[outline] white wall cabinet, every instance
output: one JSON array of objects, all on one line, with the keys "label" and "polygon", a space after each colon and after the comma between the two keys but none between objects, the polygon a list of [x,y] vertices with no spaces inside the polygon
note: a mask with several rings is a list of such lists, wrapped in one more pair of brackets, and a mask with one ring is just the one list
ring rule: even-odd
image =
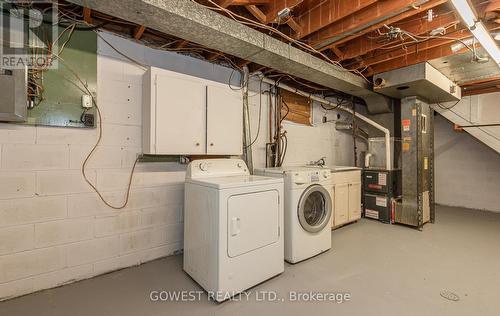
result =
[{"label": "white wall cabinet", "polygon": [[228,91],[228,86],[221,87],[213,86],[207,86],[207,154],[212,155],[237,154],[242,154],[242,128],[243,124],[242,119],[242,102],[241,92]]},{"label": "white wall cabinet", "polygon": [[144,154],[163,155],[175,155],[179,154],[192,155],[242,155],[243,104],[241,92],[230,89],[228,85],[152,67],[144,74],[143,149]]},{"label": "white wall cabinet", "polygon": [[333,214],[332,229],[360,219],[361,217],[361,170],[351,170],[353,171],[348,171],[333,173],[332,175],[334,191],[334,201],[333,205],[334,207]]}]

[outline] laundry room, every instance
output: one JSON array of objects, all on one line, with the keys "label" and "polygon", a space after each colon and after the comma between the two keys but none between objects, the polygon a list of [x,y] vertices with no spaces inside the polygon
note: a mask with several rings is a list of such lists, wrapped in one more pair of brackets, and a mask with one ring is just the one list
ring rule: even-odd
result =
[{"label": "laundry room", "polygon": [[273,1],[169,0],[155,1],[1,0],[0,103],[0,315],[301,315],[362,314],[497,315],[498,308],[500,248],[500,113],[496,100],[500,96],[499,5],[496,1],[333,1],[313,0]]}]

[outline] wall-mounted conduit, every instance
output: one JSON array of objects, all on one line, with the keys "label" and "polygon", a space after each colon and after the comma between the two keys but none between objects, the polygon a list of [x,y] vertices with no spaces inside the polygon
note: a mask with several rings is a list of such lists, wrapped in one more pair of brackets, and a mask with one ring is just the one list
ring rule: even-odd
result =
[{"label": "wall-mounted conduit", "polygon": [[262,78],[262,82],[275,86],[280,88],[303,96],[311,99],[312,100],[331,107],[335,107],[339,110],[347,112],[359,119],[379,130],[383,132],[385,136],[386,148],[386,169],[389,170],[391,169],[391,165],[392,157],[391,159],[390,135],[390,131],[386,128],[365,116],[356,112],[351,109],[347,107],[342,105],[338,105],[330,101],[312,94],[299,90],[295,88],[268,78]]}]

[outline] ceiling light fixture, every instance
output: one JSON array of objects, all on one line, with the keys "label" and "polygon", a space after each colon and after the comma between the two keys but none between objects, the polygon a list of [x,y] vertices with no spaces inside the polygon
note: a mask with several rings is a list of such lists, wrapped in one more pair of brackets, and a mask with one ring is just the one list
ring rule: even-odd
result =
[{"label": "ceiling light fixture", "polygon": [[477,20],[476,16],[474,12],[469,4],[467,0],[451,0],[452,3],[457,10],[459,14],[467,25],[467,27],[472,28],[476,24]]},{"label": "ceiling light fixture", "polygon": [[471,6],[467,0],[450,0],[467,26],[477,40],[478,40],[481,45],[487,52],[495,61],[497,65],[500,64],[500,51],[498,47],[486,28],[483,23],[478,21],[478,19],[473,10]]},{"label": "ceiling light fixture", "polygon": [[498,64],[500,64],[500,51],[496,43],[491,36],[486,28],[482,22],[478,22],[473,30],[472,28],[471,31],[480,44],[495,61]]},{"label": "ceiling light fixture", "polygon": [[290,16],[291,12],[291,9],[287,7],[284,8],[277,13],[277,16],[279,20],[281,20],[289,16]]}]

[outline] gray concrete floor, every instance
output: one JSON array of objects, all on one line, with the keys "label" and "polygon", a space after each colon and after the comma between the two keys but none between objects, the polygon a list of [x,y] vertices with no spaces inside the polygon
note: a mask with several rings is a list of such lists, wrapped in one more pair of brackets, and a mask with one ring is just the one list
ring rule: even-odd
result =
[{"label": "gray concrete floor", "polygon": [[[400,226],[383,224],[366,219],[333,232],[334,247],[331,251],[296,265],[287,265],[284,273],[252,289],[250,300],[234,301],[217,304],[210,301],[203,295],[201,301],[177,303],[171,302],[151,302],[149,298],[151,290],[201,290],[182,270],[182,258],[178,255],[55,289],[45,291],[0,303],[0,316],[27,315],[47,316],[112,315],[302,315],[498,315],[500,310],[500,214],[439,206],[437,210],[437,223],[426,226],[423,232]],[[287,295],[291,291],[338,292],[350,292],[351,300],[341,304],[333,302],[290,302]],[[257,302],[255,295],[256,291],[275,291],[284,301],[275,302]],[[441,290],[449,290],[459,295],[460,301],[449,301],[440,296]]]}]

